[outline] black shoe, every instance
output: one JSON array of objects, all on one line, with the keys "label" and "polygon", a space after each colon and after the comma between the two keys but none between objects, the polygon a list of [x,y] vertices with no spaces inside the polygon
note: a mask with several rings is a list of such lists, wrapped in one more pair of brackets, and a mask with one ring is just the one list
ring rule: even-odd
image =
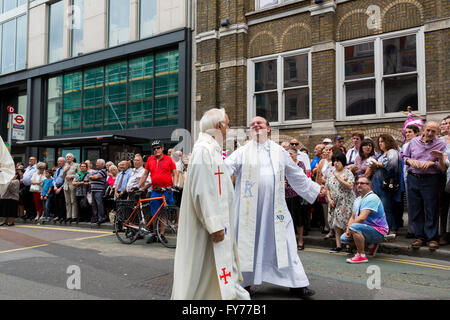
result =
[{"label": "black shoe", "polygon": [[161,241],[167,244],[168,242],[168,241],[165,237],[164,235],[160,235],[160,237]]},{"label": "black shoe", "polygon": [[158,242],[158,239],[156,235],[151,235],[148,239],[146,243],[149,244],[153,243]]},{"label": "black shoe", "polygon": [[13,223],[11,224],[7,224],[8,227],[15,226],[15,224]]},{"label": "black shoe", "polygon": [[334,248],[330,250],[329,249],[329,253],[338,253],[342,251],[343,250],[342,247],[336,247]]},{"label": "black shoe", "polygon": [[416,238],[414,237],[416,236],[412,233],[410,233],[408,232],[405,238],[410,239]]},{"label": "black shoe", "polygon": [[72,218],[70,222],[71,224],[73,222],[77,224],[79,223],[79,219],[77,218]]},{"label": "black shoe", "polygon": [[313,296],[315,293],[315,291],[306,287],[302,287],[304,288],[290,288],[290,290],[291,294],[301,298],[305,298]]},{"label": "black shoe", "polygon": [[7,225],[7,223],[5,222],[3,223],[2,224],[1,222],[0,227],[3,226]]}]

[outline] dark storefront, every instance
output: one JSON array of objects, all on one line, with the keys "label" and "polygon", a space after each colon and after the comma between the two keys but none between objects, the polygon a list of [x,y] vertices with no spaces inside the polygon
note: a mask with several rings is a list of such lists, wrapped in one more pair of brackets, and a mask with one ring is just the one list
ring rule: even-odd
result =
[{"label": "dark storefront", "polygon": [[[14,73],[0,78],[1,109],[6,110],[7,105],[14,105],[17,113],[26,114],[26,126],[25,141],[13,141],[12,153],[16,161],[24,160],[29,156],[34,155],[51,166],[55,163],[58,156],[63,156],[70,151],[79,161],[101,159],[116,161],[120,158],[129,158],[131,154],[138,152],[149,154],[151,140],[160,139],[166,142],[168,146],[177,142],[170,142],[171,133],[178,128],[190,129],[190,29],[181,29],[151,38],[134,42],[21,72]],[[0,119],[0,133],[5,141],[7,140],[7,112],[3,112]]]}]

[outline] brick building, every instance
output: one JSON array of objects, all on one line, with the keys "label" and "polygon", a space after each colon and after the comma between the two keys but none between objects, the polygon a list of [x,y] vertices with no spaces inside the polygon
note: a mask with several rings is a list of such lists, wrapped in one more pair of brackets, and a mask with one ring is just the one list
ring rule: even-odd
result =
[{"label": "brick building", "polygon": [[260,115],[267,117],[282,141],[295,136],[310,150],[326,137],[332,138],[337,134],[345,136],[347,146],[351,145],[351,131],[361,130],[368,136],[375,137],[384,132],[392,134],[397,140],[402,140],[401,129],[406,117],[401,111],[405,111],[407,106],[428,119],[439,120],[450,113],[448,105],[450,98],[450,3],[445,0],[214,0],[197,0],[194,9],[196,13],[193,49],[192,120],[199,120],[203,112],[212,107],[225,108],[230,117],[232,128],[245,129],[253,116]]}]

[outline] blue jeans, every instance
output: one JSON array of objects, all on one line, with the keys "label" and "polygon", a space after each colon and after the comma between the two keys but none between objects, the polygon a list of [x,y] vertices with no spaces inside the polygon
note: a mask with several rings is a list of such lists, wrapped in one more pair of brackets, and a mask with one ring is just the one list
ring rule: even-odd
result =
[{"label": "blue jeans", "polygon": [[[355,223],[351,225],[349,229],[354,231],[364,236],[365,242],[366,243],[380,243],[384,241],[384,236],[380,233],[374,228],[368,225],[359,223]],[[348,238],[345,233],[341,235],[341,242],[345,244],[353,242],[353,239]]]},{"label": "blue jeans", "polygon": [[[159,200],[151,200],[150,203],[150,212],[152,217],[153,217],[160,207],[162,203],[162,199],[157,199]],[[169,205],[173,205],[174,201],[173,196],[173,192],[170,190],[168,190],[164,192],[165,200],[168,206]],[[163,192],[152,190],[149,198],[153,198],[162,197],[163,193]]]},{"label": "blue jeans", "polygon": [[43,200],[44,208],[44,214],[45,218],[49,218],[50,220],[51,214],[51,203],[52,198],[48,198],[45,200]]}]

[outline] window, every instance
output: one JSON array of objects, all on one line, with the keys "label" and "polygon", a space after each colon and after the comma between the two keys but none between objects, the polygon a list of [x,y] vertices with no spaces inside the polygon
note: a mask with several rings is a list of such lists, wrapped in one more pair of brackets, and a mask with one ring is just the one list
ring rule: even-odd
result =
[{"label": "window", "polygon": [[8,21],[2,25],[2,69],[1,67],[2,74],[11,72],[15,71],[15,57],[14,50],[10,49],[15,47],[15,40],[16,19]]},{"label": "window", "polygon": [[178,125],[178,91],[179,57],[178,50],[171,50],[96,67],[66,74],[48,79],[47,116],[48,120],[47,131],[47,136],[61,135],[116,130],[137,129],[158,126]]},{"label": "window", "polygon": [[26,66],[27,33],[27,16],[23,15],[8,21],[0,25],[0,37],[1,49],[0,47],[1,55],[1,73],[3,74],[13,72],[17,70],[24,69]]},{"label": "window", "polygon": [[154,35],[158,32],[157,9],[157,0],[140,0],[140,38],[142,39]]},{"label": "window", "polygon": [[71,33],[71,42],[72,40],[71,51],[72,57],[77,56],[83,52],[83,28],[84,4],[84,0],[72,0],[72,20],[71,22],[72,26]]},{"label": "window", "polygon": [[128,122],[128,128],[135,128],[148,127],[152,125],[153,117],[153,99],[154,65],[153,56],[149,56],[131,60],[129,66],[129,99]]},{"label": "window", "polygon": [[106,66],[105,75],[105,115],[104,130],[122,130],[126,128],[126,115],[127,93],[127,61]]},{"label": "window", "polygon": [[178,121],[178,60],[179,58],[178,51],[173,51],[156,54],[155,58],[155,109],[154,120],[155,126],[176,125]]},{"label": "window", "polygon": [[27,44],[27,15],[22,16],[17,18],[16,41],[16,58],[15,65],[16,63],[15,69],[17,70],[24,69],[26,66]]},{"label": "window", "polygon": [[102,67],[86,70],[84,73],[83,102],[83,123],[82,132],[93,132],[102,130],[103,122],[103,99],[104,77],[104,68]]},{"label": "window", "polygon": [[50,5],[49,10],[49,30],[48,57],[48,62],[51,63],[60,60],[64,58],[63,49],[63,41],[64,19],[64,1],[60,1]]},{"label": "window", "polygon": [[61,126],[62,104],[62,83],[63,77],[59,76],[57,77],[51,78],[48,80],[47,103],[47,136],[53,136],[61,134]]},{"label": "window", "polygon": [[262,57],[251,60],[249,64],[248,77],[248,86],[249,90],[248,103],[249,108],[248,117],[249,119],[255,116],[262,116],[272,123],[279,124],[310,122],[311,118],[310,113],[311,107],[310,94],[311,96],[310,63],[310,54],[308,50],[299,50],[297,51],[284,53],[280,55],[267,57]]},{"label": "window", "polygon": [[403,31],[357,40],[347,41],[339,44],[337,48],[337,114],[339,120],[349,119],[353,117],[364,118],[381,118],[387,115],[393,116],[402,115],[399,111],[405,111],[408,106],[420,113],[425,113],[425,84],[424,61],[424,38],[422,28],[411,31]]},{"label": "window", "polygon": [[118,0],[109,0],[109,45],[110,47],[118,45],[125,43],[129,41],[130,33],[130,1]]},{"label": "window", "polygon": [[258,9],[263,9],[271,7],[279,4],[293,2],[297,0],[255,0],[255,7],[258,11]]},{"label": "window", "polygon": [[76,73],[68,74],[64,75],[63,106],[63,134],[68,134],[79,133],[81,129],[81,117],[82,95],[82,72],[74,72]]}]

